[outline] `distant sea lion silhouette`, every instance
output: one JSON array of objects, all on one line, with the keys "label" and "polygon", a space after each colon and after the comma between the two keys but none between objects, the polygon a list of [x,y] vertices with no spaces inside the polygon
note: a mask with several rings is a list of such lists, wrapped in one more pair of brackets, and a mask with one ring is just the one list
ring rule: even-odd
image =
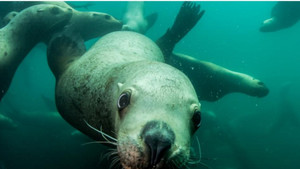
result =
[{"label": "distant sea lion silhouette", "polygon": [[260,31],[263,32],[272,32],[288,28],[294,25],[299,21],[300,17],[300,2],[298,1],[280,1],[276,3],[276,4],[272,9],[271,14],[271,18],[265,20],[260,28]]},{"label": "distant sea lion silhouette", "polygon": [[157,19],[158,15],[157,13],[153,13],[146,17],[144,17],[143,6],[144,6],[144,2],[140,1],[131,1],[133,2],[128,2],[127,10],[124,17],[124,24],[122,29],[125,30],[137,32],[144,34],[153,26]]},{"label": "distant sea lion silhouette", "polygon": [[277,105],[279,105],[277,116],[274,123],[270,125],[269,132],[270,133],[274,134],[281,130],[282,131],[287,130],[287,128],[292,128],[296,129],[300,127],[300,119],[298,114],[299,112],[292,103],[292,98],[291,96],[293,84],[292,82],[286,82],[281,85],[279,93],[279,101]]},{"label": "distant sea lion silhouette", "polygon": [[[117,147],[118,155],[123,168],[139,169],[154,168],[183,168],[187,163],[190,157],[190,138],[199,126],[201,121],[200,106],[196,93],[190,81],[182,72],[171,66],[164,63],[164,57],[155,43],[143,35],[132,32],[123,31],[108,34],[102,37],[89,51],[85,52],[83,42],[76,38],[63,34],[53,38],[48,49],[48,63],[56,79],[56,105],[62,116],[72,125],[84,133],[95,139],[100,139],[99,131],[94,131],[100,128],[104,132],[108,134],[104,136],[112,140],[107,142]],[[186,11],[193,10],[196,18],[200,19],[202,13],[199,6],[186,1],[180,10]],[[191,20],[192,23],[199,20]]]}]

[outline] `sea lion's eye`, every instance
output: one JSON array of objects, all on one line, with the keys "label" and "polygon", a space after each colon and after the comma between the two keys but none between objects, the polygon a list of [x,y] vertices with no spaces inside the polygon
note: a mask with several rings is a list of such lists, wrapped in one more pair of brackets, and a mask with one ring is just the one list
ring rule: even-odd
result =
[{"label": "sea lion's eye", "polygon": [[123,110],[125,108],[130,104],[131,92],[130,90],[126,90],[128,91],[124,91],[120,96],[118,100],[118,105],[117,103],[118,109],[119,111]]},{"label": "sea lion's eye", "polygon": [[105,17],[104,15],[105,19],[109,20],[110,18],[111,20],[111,16],[109,15],[105,15]]},{"label": "sea lion's eye", "polygon": [[201,123],[201,112],[199,110],[195,110],[194,114],[192,118],[192,122],[193,122],[195,128],[198,129],[200,127]]}]

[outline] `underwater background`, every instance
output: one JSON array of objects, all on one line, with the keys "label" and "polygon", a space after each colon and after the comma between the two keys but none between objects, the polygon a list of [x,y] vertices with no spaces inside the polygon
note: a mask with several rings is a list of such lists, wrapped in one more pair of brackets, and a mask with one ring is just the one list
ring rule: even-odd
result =
[{"label": "underwater background", "polygon": [[[262,21],[270,17],[270,11],[277,2],[206,2],[197,2],[206,12],[199,22],[185,38],[178,43],[174,51],[187,54],[201,60],[209,61],[229,69],[251,75],[263,81],[271,91],[265,98],[257,98],[238,93],[230,94],[215,102],[202,102],[203,120],[202,126],[194,136],[200,139],[202,163],[214,169],[300,169],[300,106],[299,102],[300,98],[300,65],[300,22],[292,27],[275,32],[263,33],[259,31]],[[55,112],[54,97],[55,80],[47,64],[45,44],[38,44],[25,59],[17,70],[9,90],[0,104],[0,112],[17,121],[18,127],[14,130],[0,130],[0,169],[104,169],[109,168],[110,160],[105,158],[101,161],[101,156],[107,152],[107,148],[99,144],[81,145],[92,140],[77,132]],[[159,39],[172,24],[180,7],[183,2],[145,2],[144,11],[146,16],[154,12],[158,12],[158,20],[146,35],[154,40]],[[95,11],[108,13],[121,20],[126,10],[127,2],[93,2],[89,3],[88,9],[77,8],[82,11]],[[90,47],[97,39],[93,39],[85,44]],[[208,168],[203,165],[197,165],[190,168]],[[87,2],[72,2],[72,4],[82,5]]]}]

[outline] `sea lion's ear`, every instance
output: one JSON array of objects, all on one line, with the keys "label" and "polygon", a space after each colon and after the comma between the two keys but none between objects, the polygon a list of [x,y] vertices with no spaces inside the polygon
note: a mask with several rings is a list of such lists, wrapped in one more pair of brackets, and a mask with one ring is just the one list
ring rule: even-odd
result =
[{"label": "sea lion's ear", "polygon": [[121,91],[124,84],[122,83],[117,83],[118,87],[118,91],[120,92]]}]

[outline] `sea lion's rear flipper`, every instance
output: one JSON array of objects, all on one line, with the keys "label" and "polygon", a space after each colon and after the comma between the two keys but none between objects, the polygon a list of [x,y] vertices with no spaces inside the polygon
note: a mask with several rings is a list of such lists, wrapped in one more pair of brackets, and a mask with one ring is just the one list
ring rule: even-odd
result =
[{"label": "sea lion's rear flipper", "polygon": [[162,51],[166,59],[167,58],[171,55],[171,54],[176,44],[177,43],[196,25],[199,20],[203,15],[205,11],[200,11],[200,5],[196,5],[195,3],[191,2],[185,1],[181,7],[181,8],[176,18],[172,27],[168,29],[166,33],[160,38],[156,42]]},{"label": "sea lion's rear flipper", "polygon": [[73,31],[65,31],[62,33],[60,33],[52,37],[50,41],[48,46],[47,53],[48,64],[52,72],[56,78],[57,80],[61,74],[65,71],[72,62],[76,60],[85,53],[86,49],[84,43],[84,41],[79,34],[71,33],[69,33]]}]

